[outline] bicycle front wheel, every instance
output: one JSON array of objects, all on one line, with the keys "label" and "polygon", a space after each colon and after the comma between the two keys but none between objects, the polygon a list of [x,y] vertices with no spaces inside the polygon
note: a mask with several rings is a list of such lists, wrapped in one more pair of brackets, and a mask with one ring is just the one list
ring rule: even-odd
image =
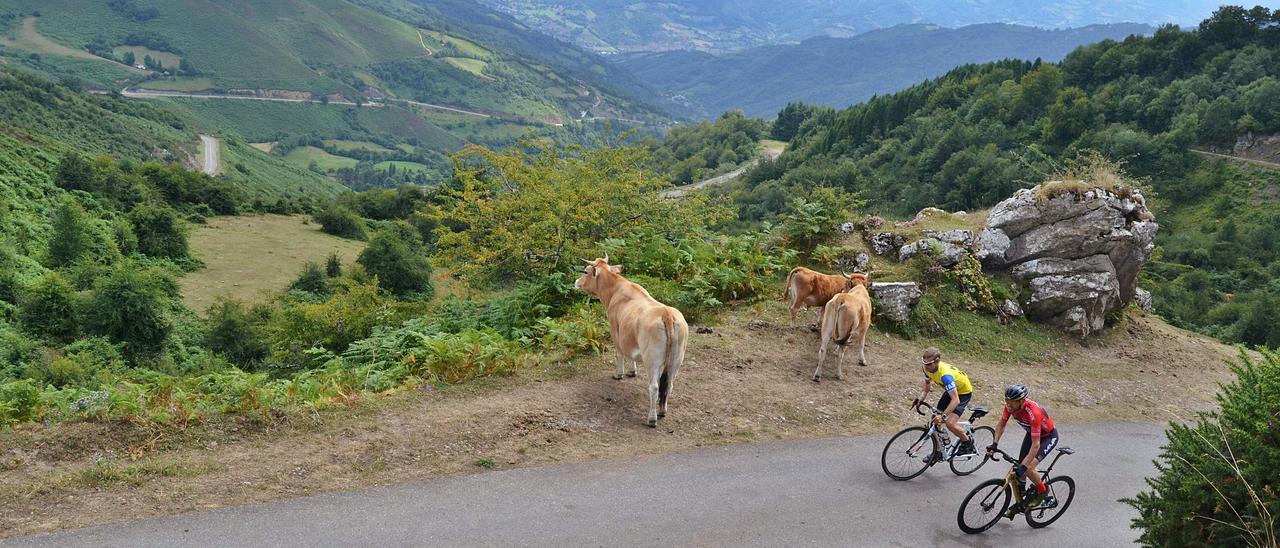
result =
[{"label": "bicycle front wheel", "polygon": [[1047,494],[1046,500],[1039,505],[1027,511],[1026,518],[1028,525],[1034,528],[1043,528],[1054,522],[1064,513],[1074,497],[1075,485],[1073,479],[1067,476],[1058,476],[1046,482]]},{"label": "bicycle front wheel", "polygon": [[881,461],[883,471],[892,479],[903,481],[911,479],[921,474],[931,465],[930,458],[934,451],[933,443],[928,434],[927,428],[917,426],[904,429],[891,438],[884,448]]},{"label": "bicycle front wheel", "polygon": [[968,534],[976,534],[984,532],[993,526],[1004,514],[1010,504],[1011,494],[1003,479],[990,479],[980,484],[969,493],[962,502],[957,515],[957,522],[961,530]]},{"label": "bicycle front wheel", "polygon": [[949,462],[951,470],[955,475],[962,476],[969,475],[980,468],[992,458],[985,453],[985,448],[994,441],[994,429],[988,426],[982,426],[974,429],[971,436],[975,448],[978,452],[974,454],[953,456]]}]

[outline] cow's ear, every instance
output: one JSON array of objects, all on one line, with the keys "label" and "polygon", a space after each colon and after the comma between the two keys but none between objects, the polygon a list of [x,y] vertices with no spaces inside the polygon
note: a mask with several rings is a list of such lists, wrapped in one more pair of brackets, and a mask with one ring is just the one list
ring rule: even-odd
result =
[{"label": "cow's ear", "polygon": [[611,265],[610,267],[610,271],[614,273],[621,273],[623,268],[622,265]]}]

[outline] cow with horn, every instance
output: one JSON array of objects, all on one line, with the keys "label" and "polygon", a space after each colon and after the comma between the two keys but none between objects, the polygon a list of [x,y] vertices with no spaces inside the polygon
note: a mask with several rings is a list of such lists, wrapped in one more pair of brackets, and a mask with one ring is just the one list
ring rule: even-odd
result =
[{"label": "cow with horn", "polygon": [[647,426],[656,427],[657,419],[666,415],[668,401],[677,371],[683,361],[688,337],[688,326],[680,311],[657,301],[641,286],[621,276],[622,265],[610,265],[607,252],[604,257],[593,260],[581,259],[587,264],[574,287],[599,299],[605,307],[617,356],[617,369],[613,379],[623,379],[627,360],[631,363],[630,372],[625,374],[633,378],[636,374],[636,363],[642,361],[648,369],[650,405],[647,421]]}]

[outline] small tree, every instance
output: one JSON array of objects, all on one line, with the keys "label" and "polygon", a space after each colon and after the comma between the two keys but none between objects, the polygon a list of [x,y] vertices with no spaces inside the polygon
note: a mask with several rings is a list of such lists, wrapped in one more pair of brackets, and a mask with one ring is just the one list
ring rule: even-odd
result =
[{"label": "small tree", "polygon": [[179,260],[189,258],[189,252],[185,229],[176,212],[171,208],[160,206],[139,205],[128,216],[134,228],[139,252],[149,257],[164,258]]},{"label": "small tree", "polygon": [[325,276],[332,278],[340,277],[342,273],[341,259],[336,252],[331,252],[326,259],[325,270]]},{"label": "small tree", "polygon": [[83,311],[84,327],[91,333],[108,337],[113,341],[125,344],[125,353],[132,358],[155,355],[161,350],[173,327],[168,312],[173,301],[178,298],[177,284],[166,274],[158,269],[140,269],[134,264],[122,263],[96,282],[85,304]]},{"label": "small tree", "polygon": [[290,290],[302,291],[312,293],[318,295],[329,295],[332,291],[329,282],[324,271],[315,262],[307,262],[298,278],[293,281],[289,287]]},{"label": "small tree", "polygon": [[123,57],[123,63],[132,67],[136,64],[136,59],[135,54],[131,51],[126,51]]},{"label": "small tree", "polygon": [[330,234],[345,238],[362,240],[366,238],[365,228],[363,220],[348,208],[335,205],[331,205],[314,214],[313,219],[321,225],[321,230]]},{"label": "small tree", "polygon": [[205,340],[210,350],[223,355],[234,363],[247,366],[260,362],[269,355],[270,347],[258,318],[241,301],[225,298],[220,298],[206,311],[208,330]]},{"label": "small tree", "polygon": [[1168,442],[1156,464],[1158,474],[1146,481],[1151,490],[1123,501],[1139,510],[1132,526],[1144,530],[1138,541],[1145,546],[1233,546],[1272,547],[1277,545],[1280,520],[1280,431],[1280,353],[1263,350],[1261,361],[1255,361],[1242,351],[1238,363],[1232,366],[1237,381],[1222,387],[1217,396],[1219,411],[1198,413],[1196,424],[1172,423],[1166,431]]},{"label": "small tree", "polygon": [[53,234],[49,242],[49,264],[56,267],[69,265],[91,251],[93,246],[93,230],[85,211],[78,201],[70,196],[66,196],[57,207],[53,220]]},{"label": "small tree", "polygon": [[397,230],[394,225],[376,233],[366,248],[362,251],[357,260],[370,274],[377,276],[379,285],[383,288],[399,296],[414,295],[428,300],[434,290],[430,277],[432,271],[430,263],[427,258],[419,254],[421,243],[406,239],[406,234],[413,234],[412,227],[405,226],[406,230]]},{"label": "small tree", "polygon": [[20,300],[19,317],[23,325],[30,331],[38,335],[61,341],[68,341],[74,339],[77,333],[76,310],[76,298],[74,289],[68,280],[54,270],[42,276],[22,291]]}]

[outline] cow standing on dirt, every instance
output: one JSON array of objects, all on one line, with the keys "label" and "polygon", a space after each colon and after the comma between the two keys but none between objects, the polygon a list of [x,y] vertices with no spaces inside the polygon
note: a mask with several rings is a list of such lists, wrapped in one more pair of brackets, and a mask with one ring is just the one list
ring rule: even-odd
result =
[{"label": "cow standing on dirt", "polygon": [[817,368],[812,379],[819,383],[822,367],[826,359],[828,348],[833,343],[839,346],[837,365],[837,379],[843,379],[842,364],[843,354],[847,345],[856,337],[856,341],[859,346],[859,366],[866,366],[865,349],[865,337],[871,322],[872,305],[869,293],[870,283],[865,274],[853,274],[847,278],[854,284],[853,288],[834,296],[823,308],[820,324],[821,337]]},{"label": "cow standing on dirt", "polygon": [[794,327],[796,312],[801,307],[818,307],[816,322],[821,320],[821,309],[836,295],[854,287],[854,283],[849,274],[830,275],[820,273],[804,267],[796,267],[790,271],[787,277],[783,295],[783,299],[788,302],[790,314],[790,326]]},{"label": "cow standing on dirt", "polygon": [[647,367],[649,375],[650,408],[647,421],[647,426],[656,427],[657,418],[665,416],[668,400],[676,373],[683,360],[688,336],[688,326],[680,311],[657,301],[641,286],[628,280],[621,275],[621,265],[609,265],[607,256],[588,261],[583,273],[574,284],[576,288],[600,299],[605,308],[617,354],[617,371],[613,379],[623,379],[625,361],[630,360],[632,365],[628,376],[635,377],[636,361],[643,361]]}]

